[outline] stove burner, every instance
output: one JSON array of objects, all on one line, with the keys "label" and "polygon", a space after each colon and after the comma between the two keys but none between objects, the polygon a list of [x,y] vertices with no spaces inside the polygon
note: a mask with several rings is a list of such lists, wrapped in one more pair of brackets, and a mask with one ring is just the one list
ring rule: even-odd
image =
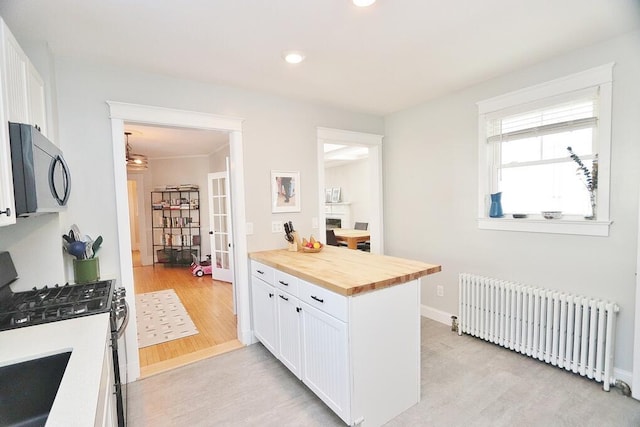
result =
[{"label": "stove burner", "polygon": [[16,314],[12,317],[12,324],[18,325],[26,323],[30,321],[31,320],[29,315],[21,312]]}]

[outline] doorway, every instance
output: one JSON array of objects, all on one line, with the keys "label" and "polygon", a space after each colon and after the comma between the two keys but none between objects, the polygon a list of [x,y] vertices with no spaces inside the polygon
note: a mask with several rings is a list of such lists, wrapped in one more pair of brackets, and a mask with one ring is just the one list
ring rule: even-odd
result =
[{"label": "doorway", "polygon": [[[233,221],[235,228],[236,241],[232,248],[236,262],[234,266],[234,276],[236,281],[237,305],[237,321],[236,334],[243,345],[251,342],[250,319],[248,296],[248,268],[245,224],[244,191],[241,119],[219,116],[210,114],[115,102],[109,101],[111,122],[114,160],[114,173],[116,192],[116,211],[118,227],[120,274],[120,279],[127,292],[127,299],[131,308],[130,316],[135,319],[134,286],[133,269],[131,255],[131,239],[128,220],[129,212],[127,196],[127,174],[124,160],[125,156],[124,134],[125,122],[130,122],[161,126],[166,126],[190,129],[204,129],[228,132],[230,156],[234,161],[230,170],[231,184],[230,192],[233,205]],[[127,370],[129,378],[136,379],[140,378],[140,363],[137,351],[137,327],[135,322],[130,322],[125,334],[128,362]]]},{"label": "doorway", "polygon": [[[328,128],[317,128],[318,167],[319,203],[320,209],[318,226],[321,237],[326,234],[326,224],[328,212],[330,206],[327,202],[328,195],[325,187],[326,167],[331,151],[339,150],[345,154],[360,156],[361,161],[365,163],[362,173],[367,184],[368,198],[367,202],[368,228],[370,232],[370,251],[373,253],[384,254],[383,241],[383,198],[382,175],[382,140],[383,136],[379,135]],[[338,218],[346,218],[346,226],[341,223],[342,228],[352,228],[356,221],[362,220],[362,218],[353,217],[348,201],[343,198],[339,198],[342,206]],[[361,154],[362,149],[367,153]]]},{"label": "doorway", "polygon": [[[211,199],[207,197],[208,177],[214,170],[226,177],[229,148],[229,133],[220,131],[140,124],[127,121],[125,125],[126,140],[131,154],[145,159],[144,165],[134,164],[128,171],[129,206],[135,297],[140,317],[138,351],[142,378],[241,346],[237,339],[233,284],[233,272],[229,269],[224,277],[205,275],[218,253],[207,237],[216,228],[218,213],[212,210]],[[177,316],[174,300],[185,309]],[[172,304],[148,303],[170,298]],[[147,237],[145,246],[138,244],[141,234]],[[229,230],[232,225],[231,215],[225,215]],[[188,335],[185,331],[185,324],[194,327]],[[147,219],[145,228],[138,224],[142,218]],[[230,250],[225,246],[227,265]],[[223,213],[230,212],[230,207],[224,205]],[[138,194],[144,195],[143,200],[138,204]],[[226,198],[229,191],[218,192]]]}]

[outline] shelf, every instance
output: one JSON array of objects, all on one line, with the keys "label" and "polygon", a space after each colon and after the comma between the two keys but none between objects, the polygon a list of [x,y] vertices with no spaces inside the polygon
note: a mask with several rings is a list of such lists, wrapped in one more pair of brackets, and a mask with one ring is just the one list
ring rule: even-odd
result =
[{"label": "shelf", "polygon": [[174,265],[179,266],[187,266],[191,264],[194,256],[199,259],[202,236],[200,230],[199,191],[192,189],[186,190],[155,190],[151,192],[152,224],[152,243],[154,262],[168,266]]}]

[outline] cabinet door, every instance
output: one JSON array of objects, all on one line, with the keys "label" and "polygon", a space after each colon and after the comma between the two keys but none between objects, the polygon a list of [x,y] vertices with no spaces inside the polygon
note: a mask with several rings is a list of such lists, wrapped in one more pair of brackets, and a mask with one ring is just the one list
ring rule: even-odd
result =
[{"label": "cabinet door", "polygon": [[278,358],[278,346],[276,326],[277,325],[276,310],[276,296],[274,288],[258,278],[252,276],[253,317],[253,327],[255,336],[261,341],[266,348]]},{"label": "cabinet door", "polygon": [[351,424],[350,415],[349,362],[348,351],[348,335],[347,324],[327,314],[304,303],[301,303],[302,307],[303,371],[302,381],[338,415],[348,424]]},{"label": "cabinet door", "polygon": [[12,172],[11,165],[11,159],[8,135],[8,130],[3,127],[0,131],[0,226],[4,226],[16,223]]},{"label": "cabinet door", "polygon": [[279,360],[286,366],[300,379],[302,374],[301,363],[301,318],[300,313],[301,309],[299,300],[291,295],[281,291],[277,291],[278,325],[279,347]]},{"label": "cabinet door", "polygon": [[6,120],[14,122],[29,123],[27,80],[27,73],[28,61],[26,56],[6,26],[3,29],[4,37],[3,41],[4,55],[3,62],[4,80],[4,88],[3,92],[4,102],[6,109]]}]

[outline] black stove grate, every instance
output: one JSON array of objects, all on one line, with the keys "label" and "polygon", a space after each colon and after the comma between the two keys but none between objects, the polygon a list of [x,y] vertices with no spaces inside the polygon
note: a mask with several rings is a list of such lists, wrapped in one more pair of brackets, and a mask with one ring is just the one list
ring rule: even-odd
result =
[{"label": "black stove grate", "polygon": [[4,330],[68,319],[81,316],[109,312],[113,293],[113,280],[107,280],[92,283],[45,287],[28,291],[12,293],[0,300],[0,330]]}]

